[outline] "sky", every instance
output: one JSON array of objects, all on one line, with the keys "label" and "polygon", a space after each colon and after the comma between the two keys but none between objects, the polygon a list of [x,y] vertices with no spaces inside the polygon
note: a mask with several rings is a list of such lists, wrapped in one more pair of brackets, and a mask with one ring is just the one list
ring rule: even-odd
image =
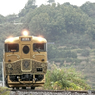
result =
[{"label": "sky", "polygon": [[[28,1],[29,0],[0,0],[0,14],[4,16],[6,16],[12,14],[18,14],[21,10],[22,9],[23,9],[25,5]],[[66,2],[69,2],[70,4],[80,6],[86,2],[89,1],[93,3],[95,3],[95,0],[55,0],[56,4],[57,2],[61,4],[62,4]],[[47,3],[45,2],[49,0],[36,0],[36,4],[38,5],[45,4]]]}]

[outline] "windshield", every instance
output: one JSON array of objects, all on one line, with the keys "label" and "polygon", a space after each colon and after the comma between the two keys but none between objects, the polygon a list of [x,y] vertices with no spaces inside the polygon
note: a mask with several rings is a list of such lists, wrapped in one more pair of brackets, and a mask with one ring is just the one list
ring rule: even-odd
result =
[{"label": "windshield", "polygon": [[18,52],[19,50],[19,45],[17,44],[5,44],[5,52]]},{"label": "windshield", "polygon": [[45,52],[46,50],[46,43],[34,43],[33,46],[33,51],[38,52],[36,51],[41,52]]}]

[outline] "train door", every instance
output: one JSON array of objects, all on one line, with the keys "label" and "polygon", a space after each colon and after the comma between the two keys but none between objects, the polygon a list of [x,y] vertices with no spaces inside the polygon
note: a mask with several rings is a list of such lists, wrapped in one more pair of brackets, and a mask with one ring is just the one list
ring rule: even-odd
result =
[{"label": "train door", "polygon": [[30,58],[30,45],[28,44],[23,44],[22,47],[22,54],[21,54],[23,59],[26,58]]}]

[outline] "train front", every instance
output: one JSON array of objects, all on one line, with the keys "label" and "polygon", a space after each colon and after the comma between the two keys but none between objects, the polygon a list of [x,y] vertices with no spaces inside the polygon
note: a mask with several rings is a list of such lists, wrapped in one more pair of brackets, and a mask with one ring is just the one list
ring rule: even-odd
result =
[{"label": "train front", "polygon": [[5,59],[3,61],[4,65],[4,72],[5,82],[6,86],[14,88],[15,86],[16,88],[23,87],[21,88],[29,87],[33,88],[41,86],[45,83],[45,74],[47,70],[47,55],[46,48],[47,42],[45,38],[30,36],[25,35],[25,36],[16,37],[10,38],[5,40],[5,50],[3,58]]}]

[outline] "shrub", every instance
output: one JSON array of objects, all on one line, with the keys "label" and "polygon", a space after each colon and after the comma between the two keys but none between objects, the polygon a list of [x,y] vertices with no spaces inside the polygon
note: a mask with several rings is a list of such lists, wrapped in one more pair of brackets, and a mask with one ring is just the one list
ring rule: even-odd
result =
[{"label": "shrub", "polygon": [[81,55],[86,57],[90,55],[90,54],[89,50],[83,50]]},{"label": "shrub", "polygon": [[81,74],[75,71],[76,70],[72,68],[66,69],[68,68],[61,68],[61,69],[56,67],[54,64],[51,69],[52,70],[48,70],[46,76],[46,82],[44,86],[45,89],[54,90],[86,90],[90,89],[90,86],[87,85]]}]

